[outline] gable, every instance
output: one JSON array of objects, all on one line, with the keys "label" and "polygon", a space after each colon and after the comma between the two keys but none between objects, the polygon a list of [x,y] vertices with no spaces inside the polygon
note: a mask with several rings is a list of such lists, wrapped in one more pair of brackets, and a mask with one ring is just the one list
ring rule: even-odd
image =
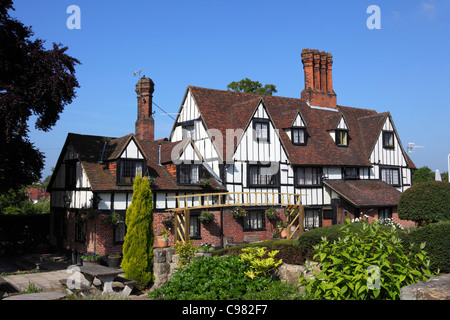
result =
[{"label": "gable", "polygon": [[342,115],[338,124],[336,128],[337,129],[348,130],[349,128],[344,116]]},{"label": "gable", "polygon": [[292,127],[306,127],[306,124],[302,116],[301,115],[300,111],[299,111],[296,116],[292,124]]},{"label": "gable", "polygon": [[134,140],[135,139],[130,139],[130,140],[127,145],[123,150],[119,157],[119,158],[138,159],[144,159],[144,157],[141,151]]}]

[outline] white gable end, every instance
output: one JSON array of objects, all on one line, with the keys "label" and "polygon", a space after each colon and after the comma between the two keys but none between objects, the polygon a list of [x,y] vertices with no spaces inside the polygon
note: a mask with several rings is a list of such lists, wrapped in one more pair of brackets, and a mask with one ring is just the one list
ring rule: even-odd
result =
[{"label": "white gable end", "polygon": [[136,144],[133,139],[131,139],[128,144],[124,151],[122,153],[120,157],[121,158],[138,159],[142,159],[144,158],[142,154]]},{"label": "white gable end", "polygon": [[300,113],[298,113],[292,125],[292,127],[306,127],[306,124],[303,119]]}]

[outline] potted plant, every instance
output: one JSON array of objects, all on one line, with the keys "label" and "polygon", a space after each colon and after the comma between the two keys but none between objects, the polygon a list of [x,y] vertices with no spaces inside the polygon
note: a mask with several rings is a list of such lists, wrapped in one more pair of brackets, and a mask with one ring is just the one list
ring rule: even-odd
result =
[{"label": "potted plant", "polygon": [[214,221],[215,219],[215,215],[208,211],[202,211],[199,217],[200,222],[205,223],[209,223]]},{"label": "potted plant", "polygon": [[281,238],[286,238],[287,234],[287,228],[286,230],[287,224],[288,223],[279,221],[276,225],[276,229],[277,229]]},{"label": "potted plant", "polygon": [[168,242],[169,236],[168,232],[166,229],[162,229],[158,234],[157,239],[158,246],[161,248],[167,247],[168,246]]},{"label": "potted plant", "polygon": [[245,217],[247,213],[248,212],[244,209],[240,207],[235,207],[234,209],[233,207],[232,213],[231,213],[233,217],[234,218],[236,219],[241,217]]},{"label": "potted plant", "polygon": [[84,266],[91,265],[97,265],[99,264],[101,255],[97,254],[94,252],[87,252],[82,255],[81,256],[82,261],[82,265],[86,265]]},{"label": "potted plant", "polygon": [[108,266],[112,268],[118,268],[120,267],[121,255],[119,254],[109,254],[108,257]]},{"label": "potted plant", "polygon": [[200,179],[197,183],[197,185],[203,188],[208,187],[210,184],[210,180],[206,178],[204,178]]},{"label": "potted plant", "polygon": [[274,220],[279,219],[280,215],[280,214],[275,208],[271,207],[265,211],[265,213],[266,217],[270,220]]},{"label": "potted plant", "polygon": [[154,177],[148,176],[150,177],[147,177],[148,180],[150,185],[153,186],[155,185],[156,178]]}]

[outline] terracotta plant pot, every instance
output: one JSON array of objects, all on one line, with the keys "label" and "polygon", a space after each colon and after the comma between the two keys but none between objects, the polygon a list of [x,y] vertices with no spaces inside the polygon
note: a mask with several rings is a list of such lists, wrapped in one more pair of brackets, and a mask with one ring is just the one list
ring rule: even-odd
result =
[{"label": "terracotta plant pot", "polygon": [[284,227],[281,231],[281,238],[286,238],[287,236],[287,229],[285,228]]},{"label": "terracotta plant pot", "polygon": [[168,245],[168,243],[163,236],[157,236],[157,241],[158,247],[163,248],[167,247]]}]

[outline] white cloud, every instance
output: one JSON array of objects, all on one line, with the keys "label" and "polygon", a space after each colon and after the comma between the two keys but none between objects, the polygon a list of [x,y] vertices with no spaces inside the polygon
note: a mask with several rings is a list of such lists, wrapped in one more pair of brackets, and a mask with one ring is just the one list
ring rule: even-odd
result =
[{"label": "white cloud", "polygon": [[423,15],[427,18],[431,20],[434,20],[436,16],[436,9],[437,11],[435,4],[431,1],[423,1],[421,5],[421,9],[420,10]]}]

